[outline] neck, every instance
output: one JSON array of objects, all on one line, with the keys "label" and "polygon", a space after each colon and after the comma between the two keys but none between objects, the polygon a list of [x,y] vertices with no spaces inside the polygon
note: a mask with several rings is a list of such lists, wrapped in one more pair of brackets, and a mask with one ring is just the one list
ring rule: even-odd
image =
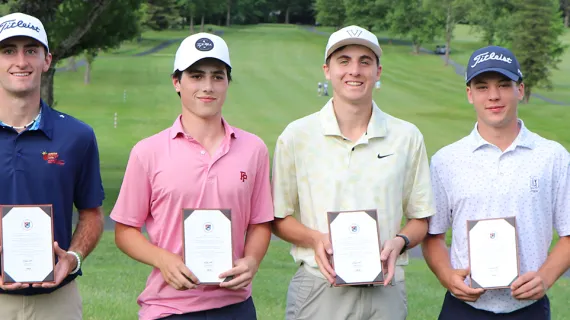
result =
[{"label": "neck", "polygon": [[226,133],[222,122],[221,115],[208,118],[202,118],[184,110],[183,109],[181,121],[184,131],[203,146],[208,149],[213,145],[219,143]]},{"label": "neck", "polygon": [[372,100],[365,103],[354,104],[345,102],[339,99],[333,99],[333,107],[335,114],[341,133],[352,141],[356,141],[366,132],[372,113]]},{"label": "neck", "polygon": [[3,101],[0,105],[0,121],[13,127],[21,127],[30,123],[38,115],[40,107],[40,95],[39,91],[33,95],[28,95],[24,97],[19,97],[7,94],[5,90],[0,90],[0,101]]},{"label": "neck", "polygon": [[479,133],[482,138],[498,147],[503,151],[511,145],[518,135],[520,131],[518,120],[514,120],[506,126],[499,128],[485,125],[481,122],[478,123],[477,129]]}]

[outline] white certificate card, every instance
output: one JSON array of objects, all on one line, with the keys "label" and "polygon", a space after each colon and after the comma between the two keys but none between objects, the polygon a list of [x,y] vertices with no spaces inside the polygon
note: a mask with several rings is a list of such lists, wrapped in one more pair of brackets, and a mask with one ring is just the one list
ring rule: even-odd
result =
[{"label": "white certificate card", "polygon": [[354,285],[380,283],[384,280],[380,254],[381,250],[377,219],[377,214],[376,210],[364,210],[362,211],[352,211],[328,212],[329,230],[333,253],[332,263],[336,274],[335,285]]},{"label": "white certificate card", "polygon": [[41,283],[54,281],[54,261],[52,205],[41,205],[39,206],[1,206],[2,217],[1,221],[2,243],[2,274],[4,283]]},{"label": "white certificate card", "polygon": [[233,268],[232,224],[231,223],[231,210],[227,209],[183,209],[184,260],[186,265],[202,284],[219,284],[227,279],[219,278],[220,274]]},{"label": "white certificate card", "polygon": [[516,224],[515,217],[493,219],[475,220],[467,221],[468,235],[471,287],[489,289],[508,288],[513,281],[519,276],[519,269]]}]

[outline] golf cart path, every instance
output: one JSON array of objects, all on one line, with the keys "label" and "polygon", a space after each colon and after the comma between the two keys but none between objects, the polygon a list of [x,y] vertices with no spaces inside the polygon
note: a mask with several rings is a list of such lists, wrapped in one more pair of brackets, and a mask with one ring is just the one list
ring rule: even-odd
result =
[{"label": "golf cart path", "polygon": [[[554,100],[539,94],[533,93],[532,92],[531,96],[552,104],[570,106],[570,102],[566,102]],[[457,75],[464,76],[465,72],[465,67],[462,65],[454,61],[450,57],[449,64],[454,67],[455,72]],[[377,38],[381,41],[391,41],[391,43],[399,45],[413,45],[410,41],[398,39],[382,38]],[[322,31],[317,30],[313,27],[304,27],[305,30],[321,35],[328,36],[330,35],[330,33]],[[422,47],[419,51],[430,54],[434,54],[433,51],[427,49]],[[443,55],[441,57],[445,62],[445,56]]]}]

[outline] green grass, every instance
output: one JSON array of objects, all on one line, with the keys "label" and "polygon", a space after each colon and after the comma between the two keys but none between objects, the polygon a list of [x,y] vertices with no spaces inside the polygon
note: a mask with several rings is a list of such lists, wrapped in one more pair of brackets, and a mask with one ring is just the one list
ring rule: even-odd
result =
[{"label": "green grass", "polygon": [[[83,276],[79,278],[79,285],[84,304],[84,320],[122,320],[137,319],[138,306],[135,301],[145,285],[146,278],[151,271],[150,267],[136,262],[119,251],[114,244],[112,232],[105,232],[99,245],[86,261]],[[288,285],[296,269],[288,252],[290,246],[283,241],[272,241],[267,254],[253,282],[253,298],[256,305],[259,320],[272,320],[283,319]],[[442,303],[445,290],[427,267],[423,260],[411,259],[410,264],[406,269],[406,285],[408,297],[409,320],[419,320],[436,319]],[[569,320],[570,316],[565,312],[570,294],[570,279],[561,279],[549,292],[553,313],[553,320]]]}]

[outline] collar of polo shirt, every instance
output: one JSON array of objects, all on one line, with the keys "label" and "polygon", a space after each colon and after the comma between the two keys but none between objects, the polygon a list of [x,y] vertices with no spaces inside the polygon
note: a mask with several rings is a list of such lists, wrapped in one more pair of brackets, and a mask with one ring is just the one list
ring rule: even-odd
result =
[{"label": "collar of polo shirt", "polygon": [[[343,137],[343,136],[340,130],[333,106],[333,99],[331,98],[323,108],[319,115],[321,122],[323,135],[326,135]],[[366,135],[368,139],[372,138],[383,137],[387,136],[387,129],[386,116],[379,108],[373,100],[372,102],[372,114],[367,128]]]},{"label": "collar of polo shirt", "polygon": [[[184,130],[181,121],[181,115],[179,115],[174,122],[171,128],[170,136],[171,140],[176,138],[180,135],[189,136]],[[232,138],[237,138],[235,131],[227,122],[222,116],[222,123],[224,127],[225,131],[225,136],[229,136],[228,135]]]},{"label": "collar of polo shirt", "polygon": [[[535,143],[531,136],[522,119],[518,119],[520,129],[519,133],[509,148],[505,150],[505,152],[513,149],[519,146],[531,149],[535,148]],[[487,141],[479,134],[478,129],[478,123],[475,123],[474,128],[471,133],[472,145],[472,151],[474,152],[483,146],[492,144]]]}]

